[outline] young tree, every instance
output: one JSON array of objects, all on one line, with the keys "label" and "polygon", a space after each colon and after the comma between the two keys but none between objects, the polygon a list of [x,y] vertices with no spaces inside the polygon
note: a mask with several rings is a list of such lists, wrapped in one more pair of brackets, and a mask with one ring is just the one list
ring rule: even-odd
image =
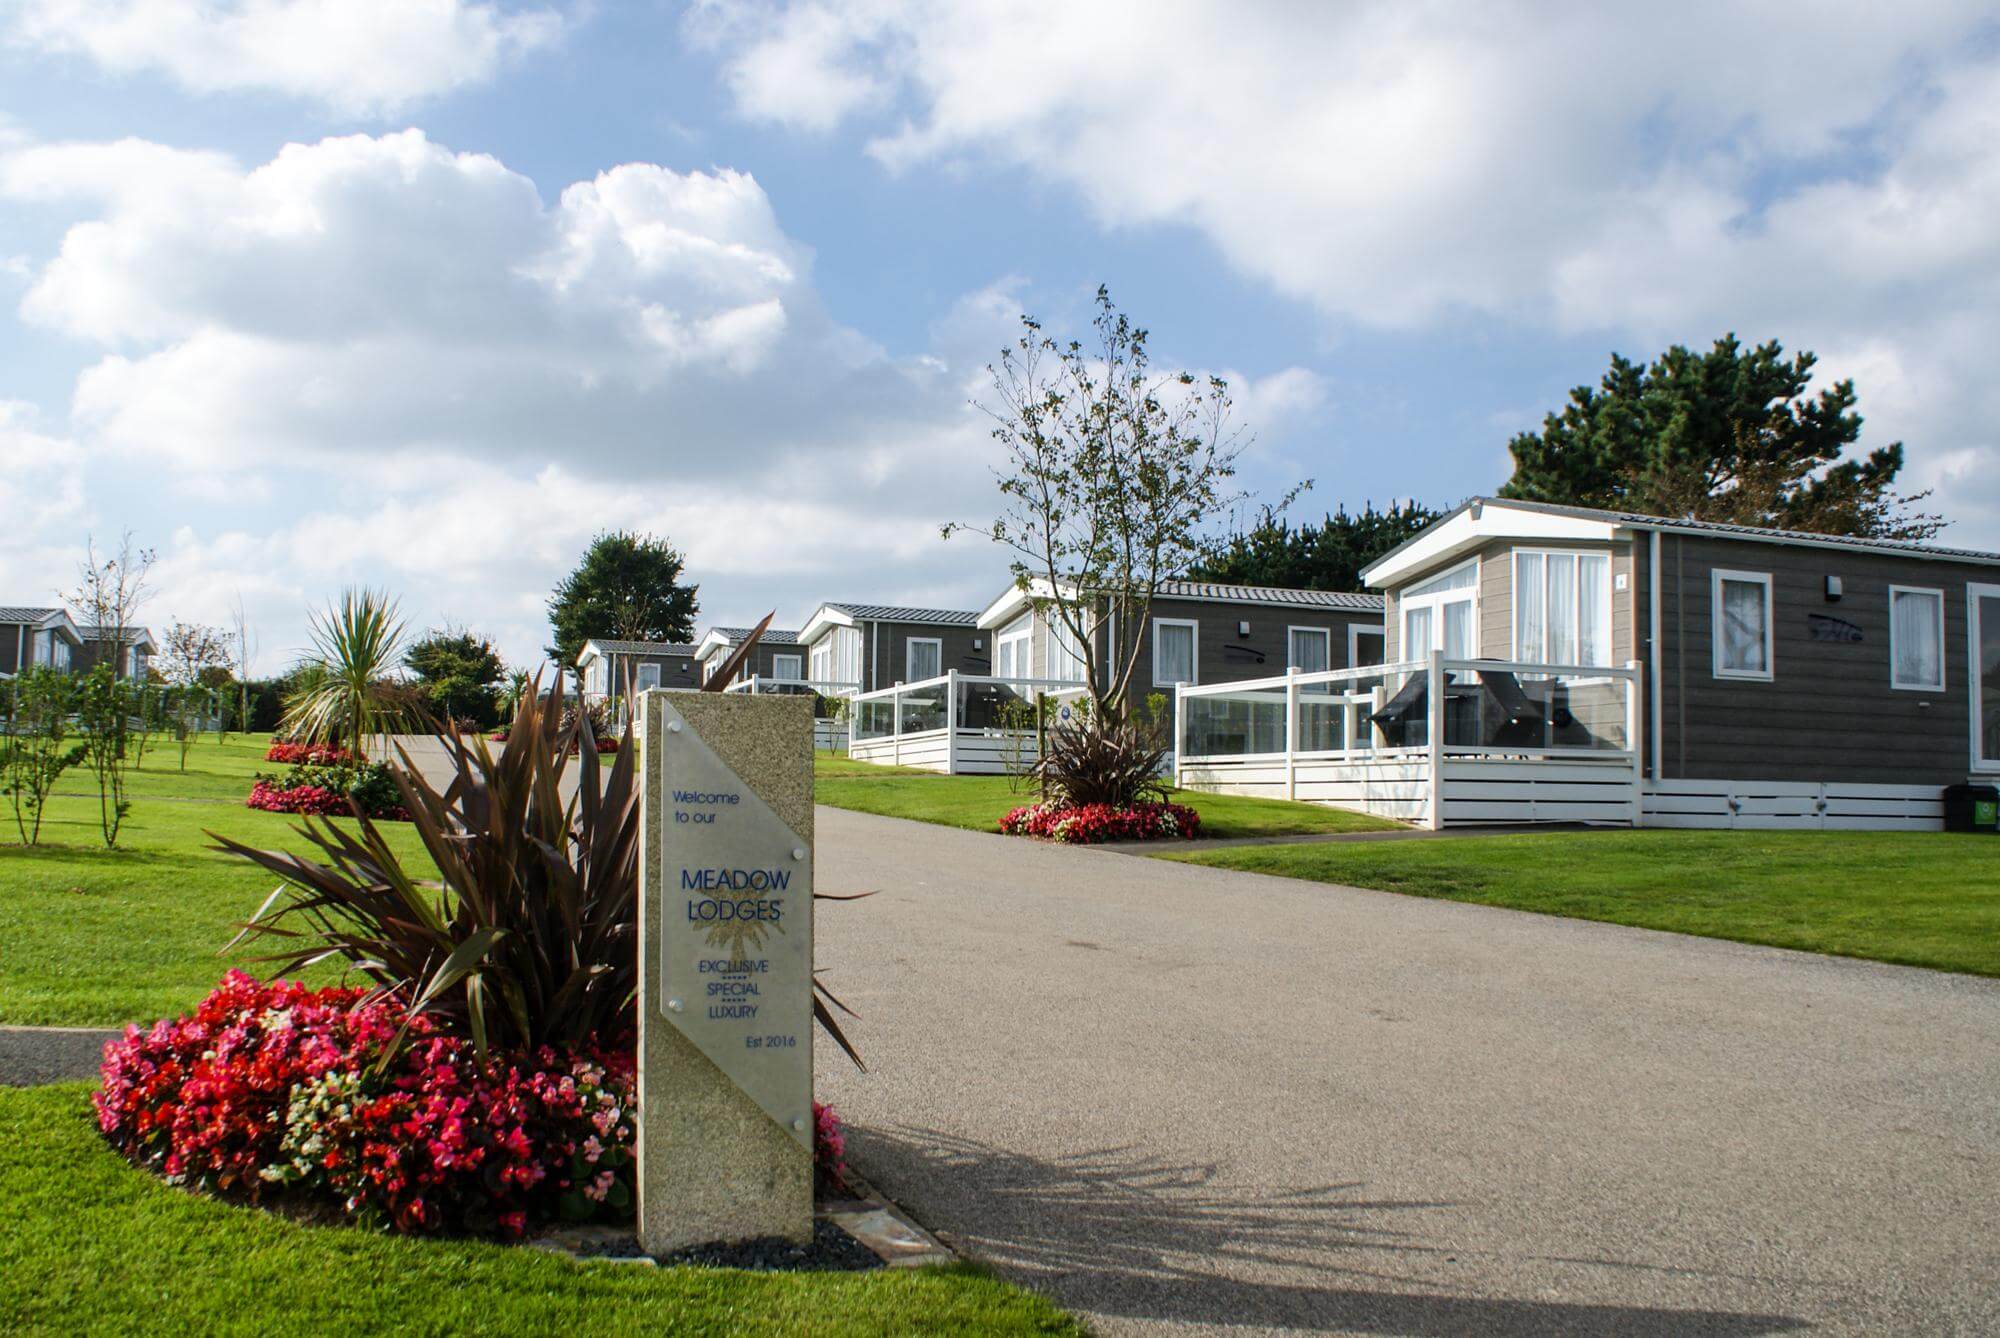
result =
[{"label": "young tree", "polygon": [[1133,325],[1099,287],[1090,348],[1075,340],[1059,345],[1034,318],[1023,316],[1024,332],[991,371],[996,402],[980,406],[993,420],[1005,460],[997,472],[1003,510],[989,526],[946,524],[945,536],[961,530],[986,536],[1012,551],[1011,568],[1020,588],[1037,591],[1036,605],[1065,632],[1083,660],[1092,721],[1107,726],[1124,723],[1138,649],[1159,586],[1207,552],[1206,525],[1247,497],[1231,484],[1244,440],[1228,426],[1231,401],[1225,381],[1184,371],[1160,376],[1151,369],[1146,330]]},{"label": "young tree", "polygon": [[244,603],[239,591],[233,607],[233,635],[231,641],[237,687],[238,727],[247,733],[251,727],[251,663],[256,653],[255,634],[248,621]]},{"label": "young tree", "polygon": [[6,734],[0,738],[0,792],[7,794],[23,844],[37,845],[47,798],[63,772],[83,760],[85,749],[71,738],[68,725],[75,703],[71,676],[45,666],[34,666],[0,686],[0,695],[4,695]]},{"label": "young tree", "polygon": [[126,796],[125,774],[131,759],[128,747],[132,714],[139,705],[137,685],[117,677],[111,664],[97,664],[74,683],[76,714],[83,735],[84,759],[99,787],[101,832],[107,848],[115,848],[131,805]]},{"label": "young tree", "polygon": [[1541,432],[1518,434],[1509,446],[1516,467],[1501,496],[1635,511],[1649,514],[1870,537],[1922,539],[1936,535],[1945,522],[1912,509],[1927,493],[1902,496],[1891,489],[1904,461],[1900,442],[1880,447],[1858,458],[1842,458],[1858,440],[1862,424],[1852,380],[1841,380],[1811,396],[1806,393],[1817,358],[1807,351],[1787,359],[1777,341],[1745,349],[1731,333],[1702,355],[1676,344],[1644,369],[1616,354],[1598,388],[1576,387],[1561,412],[1547,415]]},{"label": "young tree", "polygon": [[698,608],[698,585],[682,585],[683,556],[663,539],[620,531],[597,536],[576,569],[556,588],[547,606],[555,639],[546,650],[564,672],[572,672],[585,641],[595,638],[675,642],[691,641]]},{"label": "young tree", "polygon": [[169,628],[162,649],[160,665],[169,685],[166,696],[168,719],[178,745],[180,770],[185,771],[188,752],[202,725],[218,702],[218,689],[228,681],[232,656],[228,636],[218,629],[176,620]]},{"label": "young tree", "polygon": [[1195,580],[1346,592],[1361,590],[1361,570],[1441,518],[1443,513],[1410,500],[1378,511],[1371,503],[1353,515],[1340,508],[1316,523],[1291,524],[1270,507],[1261,508],[1253,525],[1229,535],[1189,568],[1187,576]]},{"label": "young tree", "polygon": [[78,565],[79,584],[66,598],[71,609],[85,622],[99,628],[98,636],[107,638],[114,649],[114,675],[122,674],[128,635],[137,627],[140,609],[150,592],[149,573],[156,557],[152,550],[136,547],[130,530],[122,534],[117,550],[100,556],[91,537],[86,537],[86,559]]},{"label": "young tree", "polygon": [[500,655],[490,640],[461,628],[446,627],[429,632],[405,650],[403,665],[417,676],[417,686],[431,710],[447,719],[468,721],[481,728],[489,728],[498,720],[499,710],[496,687],[505,671]]}]

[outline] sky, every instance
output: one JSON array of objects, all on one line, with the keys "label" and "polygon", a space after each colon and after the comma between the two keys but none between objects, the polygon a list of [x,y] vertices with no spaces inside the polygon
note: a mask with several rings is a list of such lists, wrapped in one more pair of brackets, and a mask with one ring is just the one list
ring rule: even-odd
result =
[{"label": "sky", "polygon": [[1294,515],[1408,498],[1443,507],[1505,482],[1508,440],[1602,373],[1613,350],[1640,359],[1730,333],[1818,353],[1821,377],[1857,381],[1865,448],[1903,441],[1908,490],[1931,488],[1949,543],[2000,548],[2000,195],[2000,28],[1990,4],[1177,3],[514,3],[510,0],[0,0],[0,604],[45,602],[72,586],[85,543],[130,534],[158,554],[145,622],[227,624],[240,600],[256,636],[258,671],[279,672],[308,646],[308,613],[358,583],[392,591],[412,629],[469,625],[526,668],[542,660],[548,594],[599,531],[627,528],[668,538],[700,587],[701,624],[798,623],[823,599],[980,608],[1009,581],[1003,553],[940,525],[995,515],[988,366],[1030,312],[1056,333],[1081,333],[1099,284],[1150,333],[1157,364],[1227,377],[1248,443],[1241,482],[1266,499],[1312,479]]}]

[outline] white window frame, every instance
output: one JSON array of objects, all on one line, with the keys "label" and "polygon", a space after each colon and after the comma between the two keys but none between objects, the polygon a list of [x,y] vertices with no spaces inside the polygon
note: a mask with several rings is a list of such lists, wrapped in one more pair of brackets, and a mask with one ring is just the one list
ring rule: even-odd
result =
[{"label": "white window frame", "polygon": [[1987,758],[1982,755],[1983,695],[1981,648],[1980,602],[1982,598],[2000,599],[2000,584],[1967,583],[1965,588],[1967,613],[1970,771],[1979,774],[2000,773],[2000,757]]},{"label": "white window frame", "polygon": [[772,679],[776,681],[793,682],[802,681],[804,677],[803,658],[799,653],[773,654],[772,661]]},{"label": "white window frame", "polygon": [[811,645],[808,651],[811,681],[821,684],[831,683],[833,679],[833,665],[834,649],[832,637],[828,636]]},{"label": "white window frame", "polygon": [[[1050,608],[1044,621],[1045,635],[1043,663],[1043,674],[1049,681],[1083,683],[1087,673],[1085,660],[1081,650],[1082,643],[1072,636],[1059,611]],[[1070,646],[1076,646],[1075,652],[1071,654]]]},{"label": "white window frame", "polygon": [[1399,659],[1406,661],[1410,659],[1407,632],[1409,611],[1414,608],[1430,609],[1434,644],[1441,647],[1444,635],[1443,604],[1470,601],[1470,624],[1473,635],[1469,658],[1476,659],[1482,657],[1481,592],[1483,581],[1482,558],[1474,557],[1410,582],[1411,586],[1424,586],[1470,569],[1475,577],[1469,586],[1435,591],[1427,594],[1412,596],[1398,592],[1397,604]]},{"label": "white window frame", "polygon": [[[1764,682],[1775,681],[1775,595],[1771,573],[1718,568],[1711,570],[1711,610],[1712,674],[1715,679]],[[1764,593],[1764,670],[1731,669],[1724,665],[1724,608],[1722,589],[1725,581],[1761,585]]]},{"label": "white window frame", "polygon": [[1359,645],[1361,637],[1373,634],[1381,639],[1382,663],[1387,661],[1387,623],[1379,624],[1351,623],[1348,628],[1348,659],[1345,667],[1352,668],[1361,667]]},{"label": "white window frame", "polygon": [[[1573,601],[1575,620],[1571,638],[1578,649],[1577,660],[1581,662],[1583,651],[1582,629],[1581,558],[1603,558],[1606,562],[1605,596],[1602,611],[1606,640],[1604,668],[1613,664],[1612,646],[1615,642],[1615,608],[1616,562],[1611,550],[1516,547],[1510,551],[1508,576],[1510,584],[1510,647],[1514,660],[1526,663],[1551,663],[1547,649],[1551,625],[1548,614],[1547,578],[1549,557],[1555,556],[1576,559],[1576,593]],[[1523,556],[1538,556],[1542,559],[1543,585],[1542,609],[1543,625],[1543,645],[1532,654],[1524,653],[1520,639],[1519,617],[1521,604],[1519,559]]]},{"label": "white window frame", "polygon": [[1189,629],[1191,641],[1190,662],[1190,677],[1185,681],[1191,685],[1199,685],[1199,625],[1198,620],[1154,617],[1152,621],[1152,655],[1151,676],[1155,687],[1173,687],[1183,680],[1163,681],[1160,671],[1161,657],[1159,651],[1160,630],[1164,627],[1184,627]]},{"label": "white window frame", "polygon": [[1325,627],[1319,627],[1308,625],[1287,625],[1287,642],[1286,667],[1288,672],[1297,665],[1294,655],[1293,638],[1301,634],[1319,637],[1325,645],[1324,668],[1328,670],[1336,668],[1332,657],[1333,645],[1332,629]]},{"label": "white window frame", "polygon": [[[993,667],[996,676],[1019,679],[1032,677],[1034,617],[1033,613],[1025,613],[997,631],[994,640]],[[1017,666],[1011,674],[1002,674],[1003,659],[1013,658],[1005,653],[1013,647],[1025,643],[1028,652],[1018,659]]]},{"label": "white window frame", "polygon": [[928,645],[936,648],[937,673],[926,677],[942,676],[944,672],[942,645],[942,638],[934,637],[905,637],[905,681],[910,682],[924,681],[915,671],[912,650],[919,645]]},{"label": "white window frame", "polygon": [[[1888,603],[1891,685],[1893,690],[1941,693],[1946,690],[1945,592],[1941,588],[1919,587],[1893,584],[1888,587]],[[1895,631],[1895,603],[1898,594],[1931,596],[1935,599],[1938,658],[1938,676],[1934,682],[1905,682],[1897,677],[1898,658]]]},{"label": "white window frame", "polygon": [[647,661],[634,666],[634,693],[641,692],[659,687],[663,673],[663,666],[658,663]]}]

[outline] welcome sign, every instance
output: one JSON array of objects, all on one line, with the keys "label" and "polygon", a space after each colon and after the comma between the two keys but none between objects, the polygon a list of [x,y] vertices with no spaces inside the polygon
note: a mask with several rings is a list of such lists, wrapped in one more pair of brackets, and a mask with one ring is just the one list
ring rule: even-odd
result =
[{"label": "welcome sign", "polygon": [[808,1148],[812,1138],[811,1061],[812,866],[810,845],[784,823],[763,798],[726,764],[669,700],[664,705],[664,730],[658,744],[666,784],[661,869],[669,886],[661,942],[665,1017],[778,1123]]},{"label": "welcome sign", "polygon": [[[810,825],[811,720],[809,699],[653,692],[642,699],[646,858],[642,874],[641,1235],[650,1251],[747,1235],[811,1232],[813,871]],[[716,1200],[716,1214],[704,1223],[695,1207],[703,1197]],[[767,794],[797,810],[789,823]],[[668,1207],[656,1217],[648,1208],[664,1199]]]}]

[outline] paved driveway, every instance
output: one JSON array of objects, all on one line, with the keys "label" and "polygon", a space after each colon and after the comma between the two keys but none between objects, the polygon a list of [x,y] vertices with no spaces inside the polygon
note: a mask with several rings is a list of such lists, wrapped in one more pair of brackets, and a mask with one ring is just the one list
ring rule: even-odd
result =
[{"label": "paved driveway", "polygon": [[1791,1331],[2000,1332],[2000,983],[1021,842],[820,808],[820,889],[882,889],[873,899],[820,911],[820,957],[831,983],[864,1017],[851,1031],[874,1070],[858,1075],[822,1046],[820,1084],[854,1124],[857,1165],[891,1194],[975,1255],[1118,1332],[1183,1327],[1237,1332],[1747,1334]]}]

